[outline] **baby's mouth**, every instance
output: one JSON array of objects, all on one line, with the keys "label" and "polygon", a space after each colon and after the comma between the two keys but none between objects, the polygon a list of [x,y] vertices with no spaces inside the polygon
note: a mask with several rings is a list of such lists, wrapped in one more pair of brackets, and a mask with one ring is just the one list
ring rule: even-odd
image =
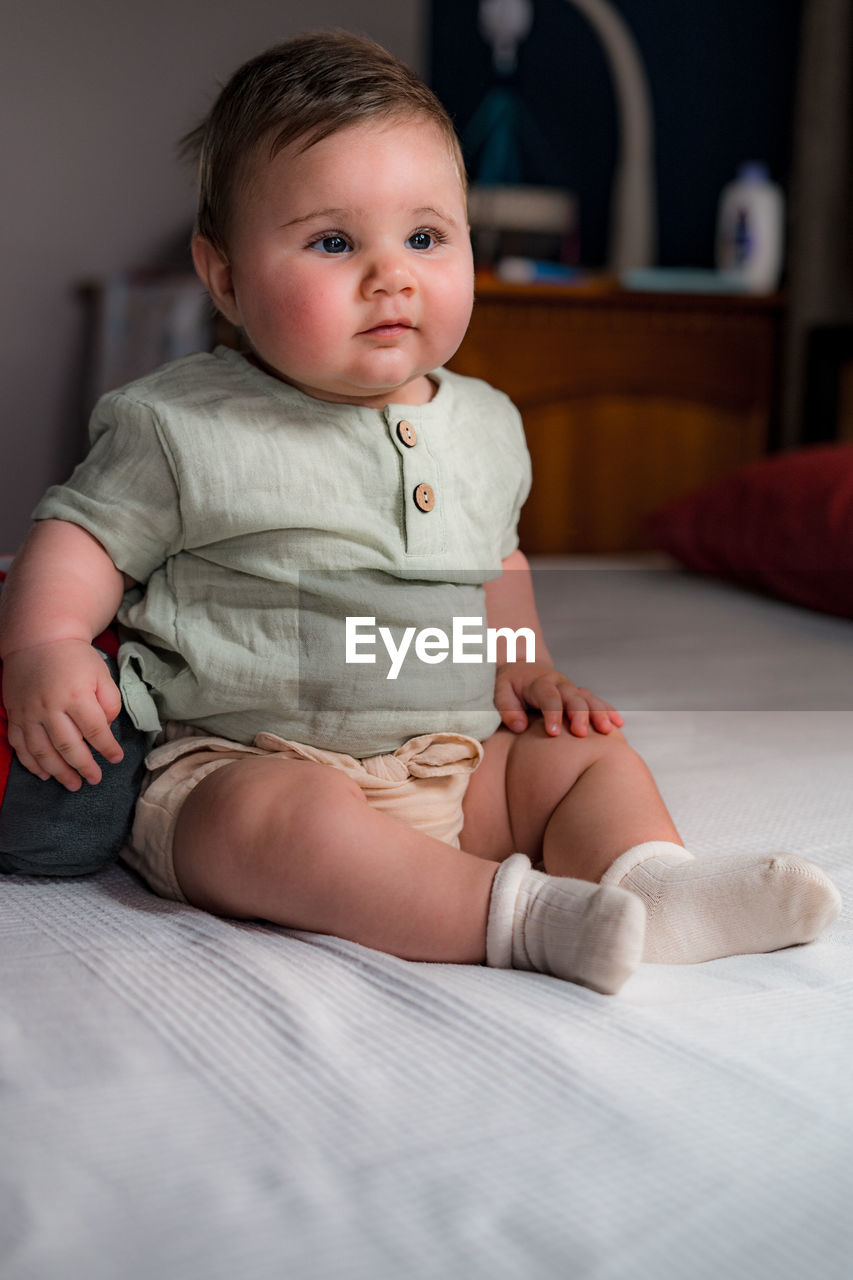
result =
[{"label": "baby's mouth", "polygon": [[380,337],[394,337],[399,336],[415,327],[410,322],[404,319],[390,319],[381,322],[361,332],[367,336]]}]

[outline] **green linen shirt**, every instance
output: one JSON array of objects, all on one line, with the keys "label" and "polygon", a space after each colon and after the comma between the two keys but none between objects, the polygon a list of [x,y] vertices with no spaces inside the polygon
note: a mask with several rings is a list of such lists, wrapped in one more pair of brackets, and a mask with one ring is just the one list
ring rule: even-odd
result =
[{"label": "green linen shirt", "polygon": [[[136,726],[154,732],[167,720],[179,720],[247,744],[261,731],[361,757],[389,752],[420,732],[455,731],[483,739],[500,723],[493,705],[494,670],[471,622],[463,650],[437,658],[434,631],[416,651],[419,632],[436,627],[450,638],[455,618],[479,618],[486,629],[483,583],[500,574],[500,562],[517,547],[517,517],[530,485],[530,464],[519,415],[506,396],[480,381],[438,370],[436,396],[425,406],[393,405],[377,410],[315,400],[257,368],[237,352],[223,347],[177,361],[100,399],[91,417],[91,451],[66,484],[50,488],[33,515],[72,521],[98,538],[118,568],[138,581],[122,602],[121,689]],[[410,627],[410,646],[395,678],[380,626],[398,648]],[[347,655],[347,619],[358,618],[359,639]],[[432,509],[423,510],[423,484],[433,492]]]}]

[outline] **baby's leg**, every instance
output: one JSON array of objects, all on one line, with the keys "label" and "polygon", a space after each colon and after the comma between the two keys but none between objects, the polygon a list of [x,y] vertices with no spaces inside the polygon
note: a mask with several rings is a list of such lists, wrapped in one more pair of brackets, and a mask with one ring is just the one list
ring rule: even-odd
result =
[{"label": "baby's leg", "polygon": [[[683,847],[647,767],[620,733],[574,738],[566,732],[552,740],[537,722],[516,738],[501,729],[487,745],[487,757],[472,782],[466,802],[481,820],[476,825],[478,839],[491,820],[490,848],[510,844],[535,860],[540,856],[551,875],[577,876],[628,889],[641,899],[648,911],[644,960],[663,963],[691,963],[732,954],[768,951],[814,939],[841,909],[838,893],[820,869],[791,855],[733,856],[695,860]],[[482,852],[476,841],[466,843],[467,823],[461,842],[473,852]]]},{"label": "baby's leg", "polygon": [[[216,769],[199,783],[180,810],[174,838],[174,867],[182,892],[191,903],[215,913],[243,918],[261,918],[290,927],[334,935],[408,959],[457,963],[512,963],[512,957],[487,958],[486,942],[491,900],[505,905],[509,882],[518,890],[517,864],[492,895],[499,862],[468,854],[370,808],[358,786],[343,774],[321,764],[253,758]],[[641,960],[645,911],[628,891],[533,874],[537,900],[532,915],[548,914],[546,946],[536,944],[518,967],[536,968],[605,992],[615,992]]]},{"label": "baby's leg", "polygon": [[606,736],[591,731],[586,738],[573,737],[565,729],[558,738],[547,736],[538,718],[519,736],[502,727],[484,745],[484,760],[471,778],[464,802],[465,822],[460,839],[463,848],[480,856],[504,858],[514,851],[524,852],[534,863],[541,859],[548,874],[597,881],[622,853],[643,841],[654,840],[680,843],[679,836],[647,766],[617,730]]},{"label": "baby's leg", "polygon": [[180,810],[174,837],[174,867],[181,889],[191,903],[219,915],[267,920],[284,926],[329,934],[409,959],[465,963],[483,962],[489,898],[497,864],[472,857],[370,808],[359,786],[343,774],[323,764],[254,757],[217,769],[198,784]]}]

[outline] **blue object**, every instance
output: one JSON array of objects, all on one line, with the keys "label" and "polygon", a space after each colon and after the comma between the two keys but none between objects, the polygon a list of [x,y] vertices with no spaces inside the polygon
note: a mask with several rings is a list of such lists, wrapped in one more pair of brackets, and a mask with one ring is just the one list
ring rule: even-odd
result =
[{"label": "blue object", "polygon": [[588,273],[578,268],[550,261],[519,257],[505,257],[496,264],[496,273],[500,279],[512,283],[572,283],[587,277]]},{"label": "blue object", "polygon": [[722,272],[695,268],[637,268],[624,273],[620,278],[620,283],[624,288],[637,291],[693,293],[740,294],[746,292],[743,281],[738,277]]}]

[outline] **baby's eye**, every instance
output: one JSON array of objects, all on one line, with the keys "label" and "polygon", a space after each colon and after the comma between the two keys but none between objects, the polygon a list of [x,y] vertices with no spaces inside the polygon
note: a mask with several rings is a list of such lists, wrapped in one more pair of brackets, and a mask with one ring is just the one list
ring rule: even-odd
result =
[{"label": "baby's eye", "polygon": [[410,248],[422,251],[430,249],[440,241],[437,233],[425,229],[421,229],[413,233],[406,242]]},{"label": "baby's eye", "polygon": [[310,247],[321,252],[328,254],[340,254],[346,252],[350,249],[350,245],[344,236],[337,234],[332,234],[324,236],[313,242]]}]

